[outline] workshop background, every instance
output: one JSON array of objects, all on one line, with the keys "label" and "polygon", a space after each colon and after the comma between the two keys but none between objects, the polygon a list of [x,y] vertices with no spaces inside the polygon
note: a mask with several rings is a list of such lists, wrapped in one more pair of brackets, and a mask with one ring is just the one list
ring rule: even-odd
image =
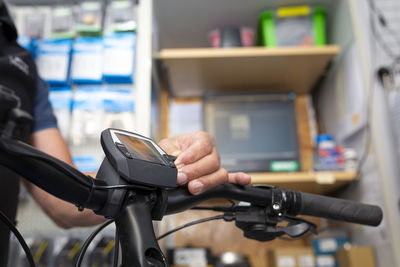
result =
[{"label": "workshop background", "polygon": [[[253,184],[264,184],[345,198],[381,206],[384,211],[384,221],[376,228],[313,218],[321,233],[296,240],[280,239],[265,243],[245,239],[240,231],[228,222],[209,222],[180,231],[160,242],[172,266],[335,267],[385,267],[400,266],[400,70],[400,2],[396,0],[217,0],[99,0],[95,1],[59,0],[8,0],[7,2],[19,32],[19,43],[30,51],[36,60],[40,76],[50,84],[50,99],[58,119],[58,125],[72,152],[74,163],[81,171],[96,172],[104,156],[99,141],[100,131],[109,127],[126,129],[158,140],[183,133],[203,130],[214,134],[223,166],[230,171],[245,171],[251,174]],[[25,191],[21,192],[17,225],[27,240],[38,266],[73,266],[78,250],[93,228],[60,229],[47,218]],[[110,225],[90,246],[85,261],[86,266],[112,266],[115,229]],[[195,219],[213,216],[209,211],[188,211],[181,214],[167,217],[156,226],[159,234]],[[13,240],[9,266],[28,266],[17,241]]]}]

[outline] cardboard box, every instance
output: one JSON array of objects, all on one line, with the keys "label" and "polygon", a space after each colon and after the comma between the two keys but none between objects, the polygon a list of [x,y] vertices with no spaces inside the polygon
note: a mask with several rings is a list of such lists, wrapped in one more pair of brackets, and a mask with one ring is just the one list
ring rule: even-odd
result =
[{"label": "cardboard box", "polygon": [[316,255],[316,267],[337,267],[338,265],[336,259],[334,255]]},{"label": "cardboard box", "polygon": [[292,247],[290,248],[280,248],[268,251],[268,266],[271,267],[315,267],[315,260],[312,247]]},{"label": "cardboard box", "polygon": [[376,267],[376,263],[373,248],[369,246],[363,246],[361,247],[357,247],[343,248],[339,249],[338,254],[337,252],[337,257],[339,264],[340,267]]}]

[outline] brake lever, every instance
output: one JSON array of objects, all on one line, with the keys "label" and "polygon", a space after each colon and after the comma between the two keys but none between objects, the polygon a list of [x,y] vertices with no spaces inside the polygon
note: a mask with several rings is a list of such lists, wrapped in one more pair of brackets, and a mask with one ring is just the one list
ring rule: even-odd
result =
[{"label": "brake lever", "polygon": [[300,223],[289,224],[288,226],[284,227],[276,227],[277,231],[278,232],[282,232],[287,235],[293,238],[298,238],[302,236],[308,232],[312,232],[314,231],[312,226],[309,224],[305,222],[298,222]]},{"label": "brake lever", "polygon": [[[253,239],[260,241],[270,241],[276,238],[286,234],[292,238],[298,238],[303,236],[308,232],[315,234],[317,234],[317,228],[315,224],[299,218],[292,218],[288,216],[274,217],[269,216],[265,213],[263,214],[254,210],[254,209],[247,211],[237,212],[234,217],[237,227],[243,230],[244,236],[248,238]],[[289,225],[285,226],[275,226],[280,221],[287,221]]]},{"label": "brake lever", "polygon": [[[225,208],[224,215],[225,216],[233,213],[236,226],[244,232],[244,236],[248,238],[260,241],[269,241],[286,234],[287,235],[292,238],[297,238],[302,236],[308,232],[315,234],[317,234],[317,225],[303,219],[290,216],[286,214],[281,210],[277,211],[272,207],[265,208],[260,206],[251,206],[242,206],[226,207],[223,209],[218,206],[218,210],[223,211]],[[273,198],[272,204],[282,204],[279,198]],[[278,223],[284,221],[288,222],[287,226],[277,226]]]},{"label": "brake lever", "polygon": [[295,224],[304,224],[308,225],[308,231],[309,231],[313,234],[318,234],[317,225],[304,219],[290,216],[286,215],[284,216],[284,220],[288,221],[289,223],[288,227]]}]

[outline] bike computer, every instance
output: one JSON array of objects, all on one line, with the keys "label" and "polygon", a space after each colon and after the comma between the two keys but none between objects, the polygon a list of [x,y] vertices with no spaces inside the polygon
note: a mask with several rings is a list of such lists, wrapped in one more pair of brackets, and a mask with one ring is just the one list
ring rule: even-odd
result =
[{"label": "bike computer", "polygon": [[131,183],[136,183],[159,187],[176,187],[177,171],[174,161],[174,157],[169,155],[165,152],[152,140],[146,137],[133,133],[117,129],[105,129],[101,135],[101,144],[105,153],[106,157],[113,167],[123,179]]}]

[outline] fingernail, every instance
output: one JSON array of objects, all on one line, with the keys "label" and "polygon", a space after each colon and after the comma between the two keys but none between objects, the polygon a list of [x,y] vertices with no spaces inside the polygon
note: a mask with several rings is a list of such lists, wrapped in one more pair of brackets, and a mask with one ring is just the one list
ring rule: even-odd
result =
[{"label": "fingernail", "polygon": [[241,182],[242,185],[247,185],[251,183],[251,176],[246,173],[245,174],[244,178],[246,179],[242,180],[242,184]]},{"label": "fingernail", "polygon": [[187,176],[186,174],[182,172],[178,172],[177,179],[177,184],[179,185],[183,185],[187,183]]},{"label": "fingernail", "polygon": [[185,165],[185,164],[177,162],[175,164],[178,170],[182,169]]},{"label": "fingernail", "polygon": [[185,155],[185,151],[181,152],[183,151],[180,151],[179,155],[175,156],[178,158],[175,160],[175,165],[177,166],[181,164],[182,164],[182,158],[186,157],[183,155]]},{"label": "fingernail", "polygon": [[201,182],[197,181],[193,181],[191,185],[191,190],[193,194],[200,194],[203,190],[204,185]]},{"label": "fingernail", "polygon": [[174,152],[170,154],[176,157],[178,157],[181,152],[180,150],[176,150],[178,151],[174,151]]},{"label": "fingernail", "polygon": [[252,179],[250,175],[246,175],[249,177],[247,177],[248,179],[247,183],[246,184],[246,185],[250,184]]}]

